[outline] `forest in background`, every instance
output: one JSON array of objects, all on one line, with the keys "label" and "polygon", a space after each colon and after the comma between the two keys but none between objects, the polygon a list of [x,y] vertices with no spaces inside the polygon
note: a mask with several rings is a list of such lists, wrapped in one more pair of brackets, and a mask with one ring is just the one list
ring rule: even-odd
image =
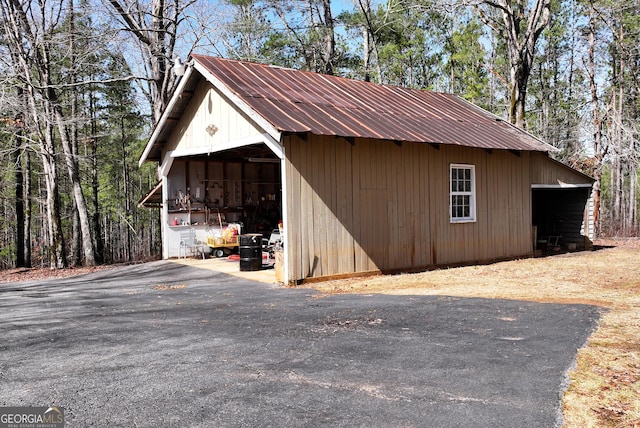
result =
[{"label": "forest in background", "polygon": [[159,211],[138,207],[138,200],[157,183],[156,165],[137,166],[139,157],[177,82],[172,70],[176,58],[186,59],[191,52],[240,59],[382,83],[455,93],[517,125],[558,148],[552,156],[596,178],[597,233],[603,236],[638,236],[638,195],[640,91],[640,4],[635,0],[469,0],[461,1],[427,0],[27,0],[0,0],[0,165],[0,268],[49,266],[53,268],[138,261],[156,258],[161,254]]}]

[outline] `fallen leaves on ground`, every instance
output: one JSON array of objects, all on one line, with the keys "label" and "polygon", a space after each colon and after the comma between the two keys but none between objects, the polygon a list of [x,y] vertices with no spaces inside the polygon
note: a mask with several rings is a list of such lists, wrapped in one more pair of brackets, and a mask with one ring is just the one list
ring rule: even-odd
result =
[{"label": "fallen leaves on ground", "polygon": [[19,282],[36,281],[44,281],[52,279],[57,279],[92,273],[114,268],[114,265],[99,265],[101,266],[85,267],[75,267],[59,269],[55,269],[43,267],[39,268],[19,268],[3,270],[0,270],[0,284],[5,283]]}]

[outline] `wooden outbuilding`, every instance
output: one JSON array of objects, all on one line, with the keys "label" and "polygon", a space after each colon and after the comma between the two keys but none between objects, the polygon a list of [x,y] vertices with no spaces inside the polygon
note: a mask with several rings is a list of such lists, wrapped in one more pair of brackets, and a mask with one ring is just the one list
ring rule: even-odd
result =
[{"label": "wooden outbuilding", "polygon": [[593,232],[590,198],[593,179],[549,157],[555,148],[455,95],[377,84],[259,64],[194,55],[139,161],[158,161],[160,182],[144,199],[145,205],[154,203],[162,209],[164,258],[180,256],[180,238],[187,228],[205,243],[209,228],[224,221],[242,223],[242,233],[261,232],[267,237],[282,222],[284,246],[283,269],[286,284],[311,278],[343,276],[373,272],[415,271],[437,266],[479,263],[533,255],[535,251],[549,251],[560,248],[589,249]]}]

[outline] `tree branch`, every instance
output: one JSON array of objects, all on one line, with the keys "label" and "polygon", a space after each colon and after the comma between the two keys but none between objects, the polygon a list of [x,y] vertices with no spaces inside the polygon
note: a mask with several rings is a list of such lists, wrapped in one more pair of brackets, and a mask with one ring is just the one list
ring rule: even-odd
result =
[{"label": "tree branch", "polygon": [[132,31],[140,41],[146,45],[150,46],[152,42],[147,36],[144,30],[140,27],[138,23],[132,15],[127,11],[124,8],[120,2],[116,0],[109,0],[109,2],[115,9],[129,27],[130,31]]},{"label": "tree branch", "polygon": [[85,85],[102,84],[118,82],[122,82],[134,80],[153,81],[153,79],[147,77],[135,76],[126,76],[126,77],[103,79],[99,80],[91,80],[71,83],[61,84],[52,84],[41,86],[32,83],[29,85],[38,90],[51,89],[62,89],[85,86]]}]

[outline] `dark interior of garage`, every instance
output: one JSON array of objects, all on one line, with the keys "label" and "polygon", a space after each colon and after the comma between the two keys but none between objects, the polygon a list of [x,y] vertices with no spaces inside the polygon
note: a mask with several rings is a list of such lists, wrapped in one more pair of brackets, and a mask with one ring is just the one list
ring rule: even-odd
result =
[{"label": "dark interior of garage", "polygon": [[547,251],[563,249],[583,249],[589,245],[585,230],[589,226],[585,224],[585,210],[590,194],[590,188],[558,188],[546,189],[532,189],[532,220],[536,230],[537,250]]}]

